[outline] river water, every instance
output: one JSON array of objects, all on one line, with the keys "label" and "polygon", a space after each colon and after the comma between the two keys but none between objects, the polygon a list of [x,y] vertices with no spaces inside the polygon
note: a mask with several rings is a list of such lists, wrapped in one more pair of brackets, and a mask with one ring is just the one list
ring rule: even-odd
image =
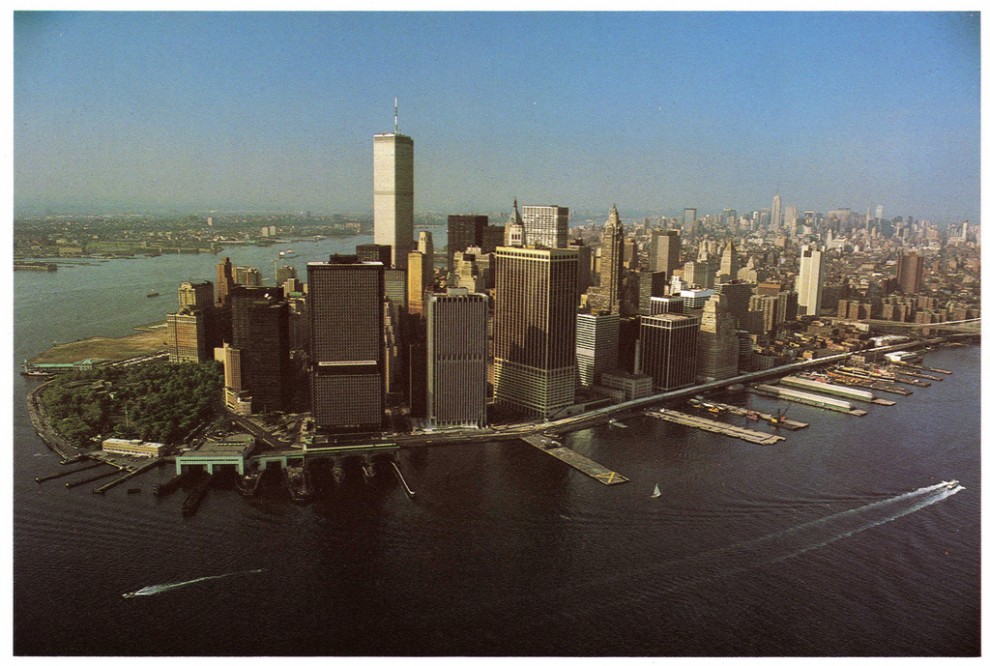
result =
[{"label": "river water", "polygon": [[[787,415],[812,425],[767,448],[635,415],[625,428],[604,426],[569,434],[565,444],[632,479],[626,484],[607,488],[520,441],[402,451],[399,462],[417,498],[411,501],[384,468],[369,482],[353,468],[340,485],[318,474],[319,497],[307,506],[294,505],[276,482],[254,499],[241,498],[233,488],[212,490],[194,517],[181,516],[182,491],[159,500],[149,491],[174,472],[163,467],[101,495],[33,478],[62,470],[29,425],[24,396],[36,380],[14,376],[14,653],[21,655],[578,655],[598,656],[863,655],[980,655],[980,347],[941,348],[927,355],[926,364],[956,372],[887,406],[871,406],[862,418],[793,405]],[[122,335],[175,309],[178,281],[214,278],[215,255],[169,255],[72,267],[53,273],[15,272],[15,363],[51,345],[93,335]],[[305,263],[371,240],[361,237],[292,244],[302,279]],[[276,247],[230,247],[234,264],[259,266],[270,278]],[[774,411],[773,399],[740,394],[724,400]],[[938,485],[959,478],[965,491]],[[649,498],[656,483],[664,494]]]}]

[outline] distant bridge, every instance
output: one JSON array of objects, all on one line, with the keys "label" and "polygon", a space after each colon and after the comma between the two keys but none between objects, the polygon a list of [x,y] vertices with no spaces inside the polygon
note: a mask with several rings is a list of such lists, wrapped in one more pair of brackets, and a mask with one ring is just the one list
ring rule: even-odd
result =
[{"label": "distant bridge", "polygon": [[980,317],[968,319],[943,322],[922,323],[894,321],[890,320],[866,319],[858,319],[838,318],[834,318],[834,320],[850,323],[863,323],[872,325],[897,327],[904,328],[941,328],[961,326],[969,324],[977,324],[981,321]]}]

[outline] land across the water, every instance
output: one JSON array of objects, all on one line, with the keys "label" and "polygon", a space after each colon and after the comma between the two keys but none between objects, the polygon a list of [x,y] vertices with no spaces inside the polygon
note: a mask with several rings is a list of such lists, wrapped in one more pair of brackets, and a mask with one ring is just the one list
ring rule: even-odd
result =
[{"label": "land across the water", "polygon": [[74,363],[90,359],[98,359],[112,361],[121,361],[165,351],[167,343],[167,332],[166,323],[162,321],[135,327],[136,333],[118,338],[98,337],[91,337],[67,343],[57,344],[28,361],[32,365],[54,363]]}]

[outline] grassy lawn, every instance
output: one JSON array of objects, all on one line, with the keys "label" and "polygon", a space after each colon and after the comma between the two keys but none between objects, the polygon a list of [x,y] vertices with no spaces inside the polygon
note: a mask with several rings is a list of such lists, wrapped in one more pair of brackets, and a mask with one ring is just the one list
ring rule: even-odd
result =
[{"label": "grassy lawn", "polygon": [[95,337],[69,343],[57,345],[30,360],[30,363],[68,363],[88,359],[123,360],[166,350],[166,326],[152,324],[140,327],[140,333],[118,338]]}]

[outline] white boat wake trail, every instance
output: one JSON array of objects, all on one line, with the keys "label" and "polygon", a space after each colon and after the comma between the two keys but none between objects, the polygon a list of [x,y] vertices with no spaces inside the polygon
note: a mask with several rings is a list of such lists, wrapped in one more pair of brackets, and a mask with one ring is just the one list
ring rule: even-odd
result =
[{"label": "white boat wake trail", "polygon": [[127,592],[122,594],[122,598],[129,598],[141,596],[151,596],[204,581],[211,580],[220,579],[232,576],[256,573],[261,573],[265,569],[256,569],[252,570],[240,571],[217,575],[201,577],[185,581],[152,585],[144,587],[132,592]]},{"label": "white boat wake trail", "polygon": [[[598,576],[593,580],[560,587],[545,600],[554,610],[554,618],[575,620],[587,614],[599,614],[607,607],[632,604],[648,606],[655,602],[657,596],[676,593],[686,588],[737,576],[753,569],[775,564],[824,547],[837,541],[890,522],[947,499],[964,488],[954,480],[919,489],[810,521],[769,535],[684,557],[626,569],[620,568],[611,575]],[[625,594],[611,603],[587,604],[589,598],[602,599],[605,595],[596,594],[596,590],[616,587],[625,588]],[[634,579],[637,585],[629,585],[629,579]]]}]

